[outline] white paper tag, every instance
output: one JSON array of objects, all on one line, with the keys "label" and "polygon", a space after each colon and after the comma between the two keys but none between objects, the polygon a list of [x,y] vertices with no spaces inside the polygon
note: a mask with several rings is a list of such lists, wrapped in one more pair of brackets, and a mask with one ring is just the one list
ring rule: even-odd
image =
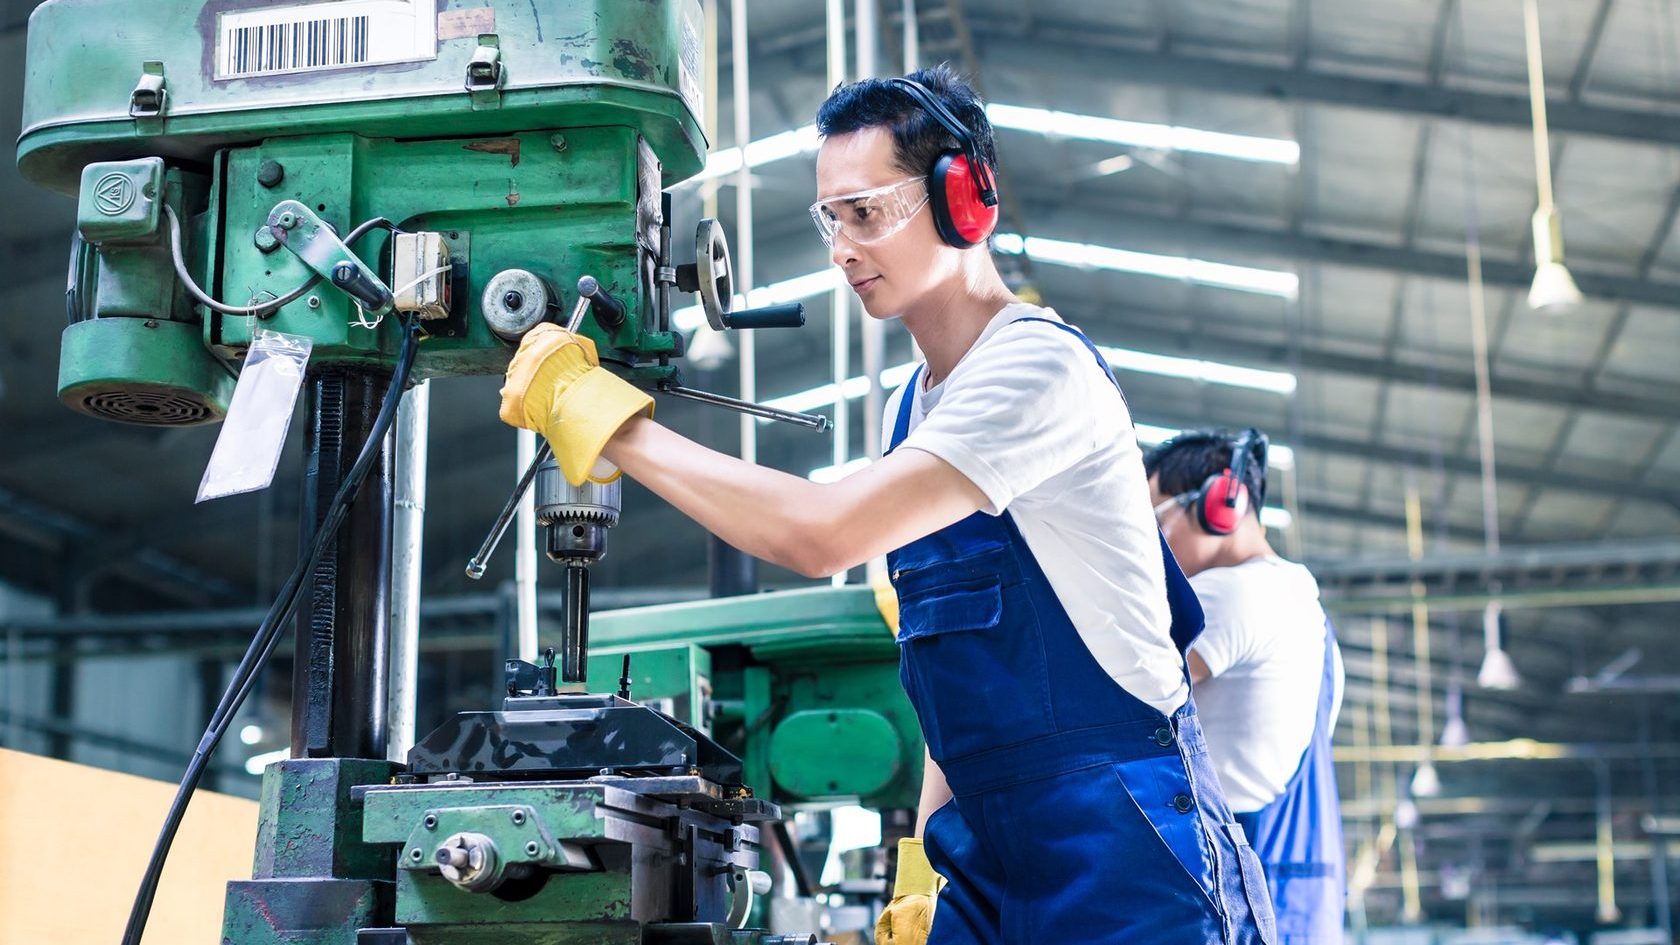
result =
[{"label": "white paper tag", "polygon": [[237,79],[379,65],[433,59],[437,52],[436,18],[430,1],[422,5],[418,0],[331,0],[319,3],[219,14],[215,29],[215,79]]},{"label": "white paper tag", "polygon": [[679,91],[683,100],[688,106],[698,125],[705,128],[704,101],[700,79],[701,65],[701,48],[699,31],[695,23],[686,16],[681,19],[681,34],[678,63]]},{"label": "white paper tag", "polygon": [[303,380],[312,342],[309,337],[290,335],[264,329],[256,331],[198,492],[196,502],[263,489],[272,483]]}]

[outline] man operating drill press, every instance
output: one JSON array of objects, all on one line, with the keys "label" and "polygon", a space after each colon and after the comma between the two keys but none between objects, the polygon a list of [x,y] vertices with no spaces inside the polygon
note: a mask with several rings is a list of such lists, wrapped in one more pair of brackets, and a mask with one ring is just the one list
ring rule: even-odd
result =
[{"label": "man operating drill press", "polygon": [[[940,68],[840,86],[820,108],[815,227],[871,318],[902,320],[927,359],[886,409],[886,456],[838,483],[819,484],[710,450],[655,423],[649,396],[600,367],[590,341],[549,324],[529,332],[508,371],[500,415],[510,424],[542,432],[572,483],[629,474],[737,549],[811,577],[830,575],[886,553],[901,606],[901,677],[919,716],[931,758],[917,831],[925,840],[925,862],[946,879],[928,935],[933,944],[1047,942],[1114,943],[1271,942],[1271,910],[1260,866],[1220,792],[1190,696],[1183,654],[1203,623],[1194,595],[1160,539],[1126,403],[1095,346],[1052,311],[1022,302],[1006,288],[986,248],[997,219],[996,154],[982,102],[953,72]],[[901,850],[901,875],[915,875],[921,845],[913,840]],[[930,910],[904,909],[906,925]]]}]

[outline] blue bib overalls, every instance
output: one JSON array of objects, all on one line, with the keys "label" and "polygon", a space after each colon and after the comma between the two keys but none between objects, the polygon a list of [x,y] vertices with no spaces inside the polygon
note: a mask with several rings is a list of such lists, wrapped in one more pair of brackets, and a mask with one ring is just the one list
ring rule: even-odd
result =
[{"label": "blue bib overalls", "polygon": [[[944,772],[955,798],[931,816],[924,830],[926,856],[948,883],[940,894],[929,945],[1064,943],[1123,945],[1273,942],[1271,904],[1259,861],[1225,804],[1190,700],[1169,717],[1121,688],[1088,651],[1010,516],[978,513],[889,554],[889,569],[901,606],[901,679],[918,716],[931,755]],[[1202,627],[1201,606],[1162,541],[1173,640],[1182,654]],[[890,446],[895,449],[907,436],[919,368],[902,398]],[[1094,347],[1084,342],[1107,374],[1108,367]]]},{"label": "blue bib overalls", "polygon": [[1281,945],[1330,945],[1342,942],[1345,905],[1345,860],[1331,742],[1335,713],[1335,634],[1327,620],[1324,666],[1314,732],[1306,752],[1285,790],[1269,805],[1257,812],[1238,815],[1267,872]]}]

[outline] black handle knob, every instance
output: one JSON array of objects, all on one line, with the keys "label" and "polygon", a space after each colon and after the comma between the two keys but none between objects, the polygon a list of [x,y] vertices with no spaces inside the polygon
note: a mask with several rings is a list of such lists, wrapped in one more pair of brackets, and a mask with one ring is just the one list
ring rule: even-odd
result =
[{"label": "black handle knob", "polygon": [[724,317],[725,325],[732,329],[789,328],[799,328],[805,324],[804,304],[795,302],[726,313]]},{"label": "black handle knob", "polygon": [[378,313],[385,311],[392,303],[392,296],[388,290],[359,267],[349,262],[340,262],[333,268],[331,275],[333,284],[360,302],[365,309]]},{"label": "black handle knob", "polygon": [[591,300],[591,308],[596,320],[604,329],[614,329],[624,324],[628,313],[623,302],[615,298],[601,285],[595,277],[587,275],[579,278],[577,286],[579,294]]}]

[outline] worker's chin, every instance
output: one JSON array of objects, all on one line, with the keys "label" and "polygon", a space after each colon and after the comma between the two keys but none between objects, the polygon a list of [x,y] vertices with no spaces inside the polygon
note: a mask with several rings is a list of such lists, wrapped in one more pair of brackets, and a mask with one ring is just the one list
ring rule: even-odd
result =
[{"label": "worker's chin", "polygon": [[862,306],[865,312],[872,318],[879,321],[896,320],[902,316],[903,307],[894,301],[881,298],[878,294],[871,297],[865,297],[861,299]]}]

